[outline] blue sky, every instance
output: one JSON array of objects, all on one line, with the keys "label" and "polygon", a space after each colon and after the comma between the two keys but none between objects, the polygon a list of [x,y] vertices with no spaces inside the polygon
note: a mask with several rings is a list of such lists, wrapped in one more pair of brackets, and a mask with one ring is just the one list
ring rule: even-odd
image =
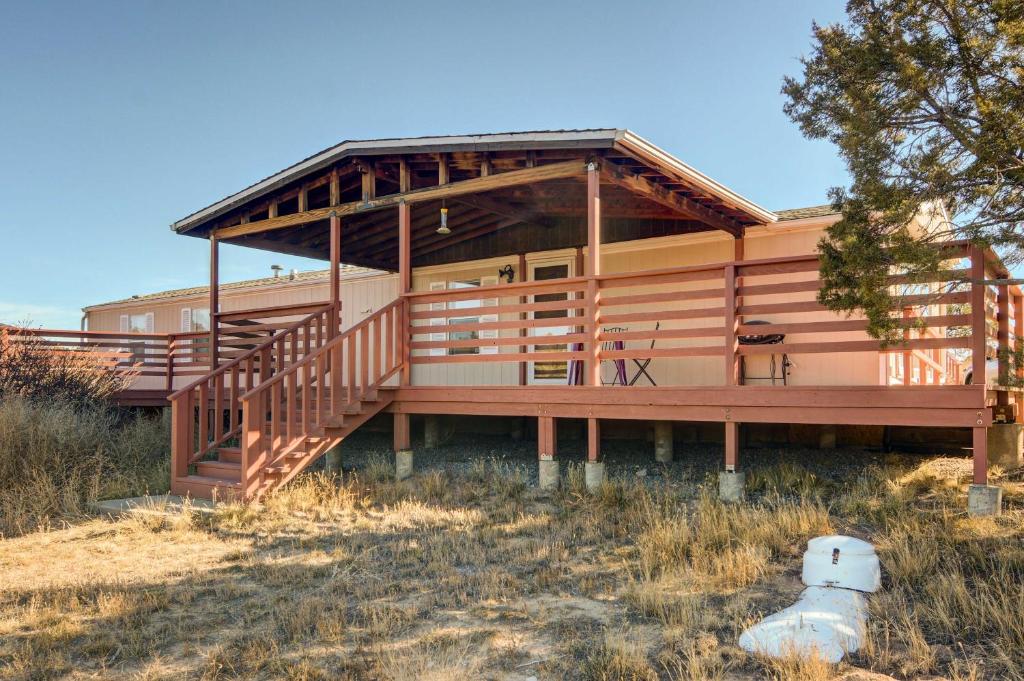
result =
[{"label": "blue sky", "polygon": [[[755,1],[561,2],[164,2],[135,0],[120,2],[30,2],[6,4],[0,28],[0,231],[4,254],[0,282],[0,320],[77,329],[82,306],[143,293],[204,283],[207,278],[207,242],[171,234],[169,223],[342,139],[588,127],[628,127],[769,210],[827,202],[826,189],[846,181],[845,169],[829,144],[806,141],[782,113],[781,77],[798,72],[797,58],[809,50],[811,21],[841,21],[843,2],[828,0]],[[322,263],[228,246],[222,253],[222,279],[232,281],[269,274],[270,263],[310,270]]]}]

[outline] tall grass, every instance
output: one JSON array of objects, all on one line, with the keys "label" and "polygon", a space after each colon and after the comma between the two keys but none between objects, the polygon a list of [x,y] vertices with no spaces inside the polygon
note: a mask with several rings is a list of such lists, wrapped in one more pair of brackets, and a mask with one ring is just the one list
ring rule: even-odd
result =
[{"label": "tall grass", "polygon": [[0,536],[10,536],[48,527],[56,518],[79,516],[85,512],[89,503],[97,499],[166,491],[169,485],[169,423],[167,418],[129,414],[97,402],[96,406],[73,405],[65,402],[44,402],[15,397],[0,400]]}]

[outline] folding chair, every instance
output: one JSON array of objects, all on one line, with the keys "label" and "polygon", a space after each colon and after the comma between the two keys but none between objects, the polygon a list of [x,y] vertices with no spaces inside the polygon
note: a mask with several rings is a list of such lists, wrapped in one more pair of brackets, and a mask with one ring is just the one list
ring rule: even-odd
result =
[{"label": "folding chair", "polygon": [[[634,386],[641,376],[645,376],[652,386],[658,386],[653,377],[648,373],[647,369],[653,358],[649,357],[641,361],[635,358],[631,361],[637,366],[637,371],[628,384],[630,386]],[[657,339],[651,339],[650,349],[653,350]],[[657,322],[654,330],[657,331],[660,329],[660,322]]]}]

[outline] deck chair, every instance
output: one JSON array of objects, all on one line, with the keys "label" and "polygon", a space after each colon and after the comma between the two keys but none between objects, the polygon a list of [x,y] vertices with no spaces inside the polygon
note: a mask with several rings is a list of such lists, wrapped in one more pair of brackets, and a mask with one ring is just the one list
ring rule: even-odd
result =
[{"label": "deck chair", "polygon": [[[634,386],[640,378],[642,376],[646,377],[653,387],[658,385],[647,370],[653,358],[649,357],[641,360],[635,358],[631,361],[637,366],[637,371],[627,385]],[[652,339],[650,346],[651,351],[655,348],[656,339]],[[654,330],[657,331],[660,329],[660,322],[657,322]]]}]

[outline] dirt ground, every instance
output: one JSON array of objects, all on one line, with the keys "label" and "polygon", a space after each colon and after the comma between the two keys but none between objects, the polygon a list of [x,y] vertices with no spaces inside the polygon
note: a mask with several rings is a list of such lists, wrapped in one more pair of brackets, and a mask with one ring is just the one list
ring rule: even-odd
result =
[{"label": "dirt ground", "polygon": [[[462,437],[436,449],[417,451],[414,479],[394,483],[387,438],[370,433],[346,443],[342,479],[312,473],[257,506],[221,505],[213,514],[72,519],[63,528],[0,541],[0,679],[215,679],[226,678],[352,679],[735,679],[1024,678],[1024,488],[1014,476],[1002,477],[1008,511],[999,519],[968,519],[965,512],[970,460],[839,450],[752,450],[746,453],[748,502],[722,506],[713,495],[721,448],[677,445],[675,462],[655,465],[649,442],[610,442],[605,449],[611,480],[594,495],[584,491],[579,451],[564,450],[562,489],[549,495],[536,492],[534,445],[498,437]],[[874,541],[883,560],[884,590],[872,597],[872,617],[867,646],[838,667],[798,658],[775,661],[748,656],[735,645],[741,629],[793,601],[801,590],[800,561],[807,539],[836,531]]]}]

